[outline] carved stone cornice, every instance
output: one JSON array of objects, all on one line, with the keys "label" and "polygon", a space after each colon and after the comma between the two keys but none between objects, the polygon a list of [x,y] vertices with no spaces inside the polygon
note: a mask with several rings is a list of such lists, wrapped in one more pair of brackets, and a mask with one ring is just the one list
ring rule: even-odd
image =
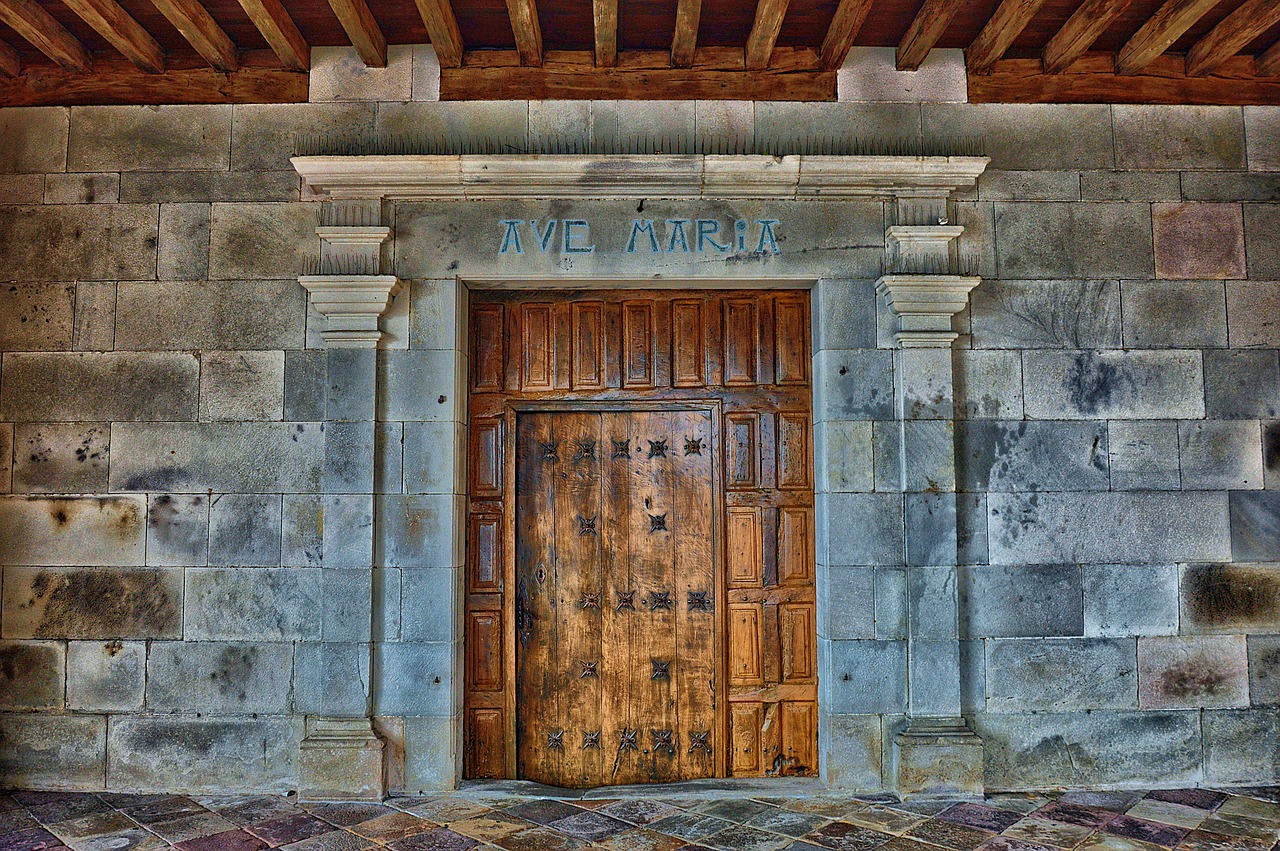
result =
[{"label": "carved stone cornice", "polygon": [[932,348],[949,347],[958,336],[952,329],[952,318],[967,306],[969,293],[981,282],[981,278],[955,275],[907,274],[892,274],[881,277],[876,285],[877,292],[884,296],[896,315],[895,341],[902,348]]},{"label": "carved stone cornice", "polygon": [[326,328],[321,334],[328,348],[376,348],[384,333],[379,328],[379,319],[389,306],[390,299],[402,286],[398,278],[388,275],[337,275],[304,275],[299,277],[299,282],[309,293],[313,307],[326,317]]}]

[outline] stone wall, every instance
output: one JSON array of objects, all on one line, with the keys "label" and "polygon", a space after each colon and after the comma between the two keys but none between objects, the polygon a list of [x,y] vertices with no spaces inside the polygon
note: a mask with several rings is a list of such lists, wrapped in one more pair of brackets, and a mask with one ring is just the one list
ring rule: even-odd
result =
[{"label": "stone wall", "polygon": [[[389,315],[372,492],[323,481],[337,442],[361,437],[327,430],[323,329],[295,277],[319,253],[318,208],[288,164],[295,132],[371,129],[456,136],[548,135],[572,125],[592,133],[843,134],[880,138],[982,136],[994,161],[977,188],[953,206],[984,280],[957,325],[955,450],[958,503],[963,702],[985,744],[989,787],[1274,782],[1280,735],[1280,291],[1280,110],[1260,108],[922,104],[438,103],[361,102],[275,106],[99,107],[0,110],[0,339],[0,780],[7,784],[95,789],[295,789],[299,740],[322,691],[372,693],[393,789],[434,789],[455,782],[458,697],[456,612],[426,617],[431,601],[455,600],[460,547],[432,524],[457,504],[447,446],[458,430],[431,403],[462,392],[452,377],[461,344],[438,347],[459,319],[449,277],[493,250],[488,234],[505,205],[403,204],[395,211],[394,271],[408,282]],[[815,356],[818,492],[840,527],[819,531],[824,759],[830,784],[871,789],[892,782],[885,765],[908,702],[904,503],[890,353],[872,288],[883,258],[881,205],[804,212],[797,202],[788,236],[808,259],[765,270],[842,278],[817,287]],[[328,565],[374,561],[373,665],[318,663]],[[325,519],[374,524],[372,552],[344,552],[324,535]],[[562,206],[522,201],[528,215],[562,215]],[[635,205],[598,203],[597,214],[628,217]],[[670,274],[738,274],[709,264]]]}]

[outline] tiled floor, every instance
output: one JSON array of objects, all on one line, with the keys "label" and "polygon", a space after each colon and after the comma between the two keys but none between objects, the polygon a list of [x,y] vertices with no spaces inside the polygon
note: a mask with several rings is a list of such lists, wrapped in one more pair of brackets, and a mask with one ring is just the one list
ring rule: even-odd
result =
[{"label": "tiled floor", "polygon": [[888,798],[823,795],[767,797],[720,791],[678,795],[559,799],[512,793],[509,788],[477,787],[450,795],[392,799],[385,804],[298,805],[292,798],[253,796],[228,797],[20,792],[0,793],[0,851],[71,850],[82,851],[177,848],[183,851],[255,851],[271,847],[297,851],[353,851],[384,846],[395,851],[456,851],[499,848],[508,851],[570,851],[584,847],[619,851],[674,851],[706,848],[727,851],[870,851],[1066,851],[1156,851],[1173,848],[1195,851],[1280,851],[1280,789],[1215,791],[1200,789],[1149,792],[1084,792],[994,795],[982,803],[895,803]]}]

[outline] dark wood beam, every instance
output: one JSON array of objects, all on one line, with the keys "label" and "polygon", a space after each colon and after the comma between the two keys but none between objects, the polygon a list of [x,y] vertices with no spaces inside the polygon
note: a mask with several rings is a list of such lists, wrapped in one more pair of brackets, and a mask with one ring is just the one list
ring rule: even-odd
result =
[{"label": "dark wood beam", "polygon": [[872,0],[841,0],[820,49],[820,57],[821,67],[825,70],[837,70],[842,66],[871,8]]},{"label": "dark wood beam", "polygon": [[279,0],[239,0],[240,5],[279,59],[284,67],[295,70],[306,71],[310,66],[310,47],[298,29],[292,18]]},{"label": "dark wood beam", "polygon": [[1256,66],[1259,75],[1270,77],[1273,76],[1280,76],[1280,42],[1278,42],[1257,58]]},{"label": "dark wood beam", "polygon": [[1161,55],[1203,16],[1217,4],[1220,0],[1167,0],[1121,49],[1117,55],[1115,65],[1117,73],[1128,75],[1139,73]]},{"label": "dark wood beam", "polygon": [[1039,10],[1046,0],[1003,0],[966,52],[966,66],[971,73],[985,74],[1001,58]]},{"label": "dark wood beam", "polygon": [[380,28],[369,9],[365,0],[329,0],[329,4],[362,61],[369,67],[387,67],[387,42]]},{"label": "dark wood beam", "polygon": [[77,71],[86,71],[89,66],[89,57],[82,44],[44,9],[32,0],[0,0],[0,20],[61,67]]},{"label": "dark wood beam", "polygon": [[1042,52],[1043,71],[1052,74],[1060,73],[1087,52],[1097,40],[1128,8],[1132,0],[1087,0],[1072,15],[1047,44]]},{"label": "dark wood beam", "polygon": [[117,50],[141,70],[150,73],[163,73],[165,63],[163,50],[154,38],[131,16],[113,0],[64,0],[65,4]]},{"label": "dark wood beam", "polygon": [[956,13],[965,4],[967,0],[926,0],[907,30],[898,46],[896,65],[897,69],[903,71],[913,71],[918,69],[944,32]]},{"label": "dark wood beam", "polygon": [[1280,23],[1280,3],[1275,0],[1246,0],[1246,2],[1195,43],[1187,55],[1187,73],[1193,77],[1209,73],[1231,57],[1236,55],[1248,45],[1272,27]]},{"label": "dark wood beam", "polygon": [[431,43],[435,50],[439,62],[442,67],[457,67],[461,64],[463,53],[463,39],[450,0],[416,0],[417,8],[430,37]]},{"label": "dark wood beam", "polygon": [[6,42],[0,41],[0,75],[8,77],[17,77],[21,72],[21,64],[19,55],[15,49]]},{"label": "dark wood beam", "polygon": [[671,51],[671,63],[672,67],[689,68],[694,64],[701,10],[701,0],[678,0],[674,32]]},{"label": "dark wood beam", "polygon": [[522,65],[535,67],[543,65],[543,48],[542,37],[535,0],[506,0],[517,49]]},{"label": "dark wood beam", "polygon": [[790,0],[758,0],[752,29],[748,37],[745,52],[745,68],[751,72],[767,69]]},{"label": "dark wood beam", "polygon": [[238,66],[236,46],[198,0],[151,0],[156,7],[194,49],[215,69],[225,72],[235,70]]},{"label": "dark wood beam", "polygon": [[593,0],[593,11],[596,64],[601,67],[611,67],[617,64],[618,0]]}]

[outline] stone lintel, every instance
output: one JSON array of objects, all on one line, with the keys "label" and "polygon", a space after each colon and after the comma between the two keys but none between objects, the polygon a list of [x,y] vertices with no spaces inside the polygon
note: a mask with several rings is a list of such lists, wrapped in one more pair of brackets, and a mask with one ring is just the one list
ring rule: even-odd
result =
[{"label": "stone lintel", "polygon": [[883,276],[876,283],[877,292],[884,296],[897,317],[895,340],[902,347],[948,347],[958,337],[952,329],[952,318],[967,306],[969,293],[981,282],[981,278],[955,275],[922,275],[900,274]]},{"label": "stone lintel", "polygon": [[322,334],[327,346],[333,348],[376,348],[384,333],[379,329],[379,319],[389,306],[391,296],[397,293],[402,283],[394,276],[384,275],[305,275],[299,277],[299,283],[309,292],[313,306],[327,319],[326,329]]},{"label": "stone lintel", "polygon": [[983,742],[960,717],[916,717],[909,720],[907,728],[893,739],[893,759],[898,795],[903,798],[981,798],[984,790],[984,767]]},{"label": "stone lintel", "polygon": [[304,801],[383,800],[386,791],[383,766],[384,742],[375,734],[370,718],[329,718],[309,717],[306,721],[306,734],[300,745],[298,799]]}]

